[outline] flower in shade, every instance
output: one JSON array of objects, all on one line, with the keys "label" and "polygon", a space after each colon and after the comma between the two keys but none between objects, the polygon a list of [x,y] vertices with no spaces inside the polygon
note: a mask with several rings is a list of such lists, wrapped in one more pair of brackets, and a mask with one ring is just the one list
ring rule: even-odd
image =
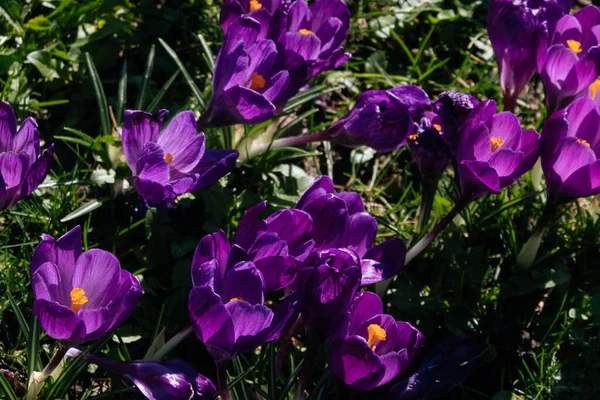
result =
[{"label": "flower in shade", "polygon": [[415,162],[423,175],[428,176],[435,177],[445,170],[449,163],[450,155],[448,147],[444,141],[441,120],[435,113],[429,112],[425,112],[416,128],[416,132],[408,136],[407,142]]},{"label": "flower in shade", "polygon": [[[113,360],[86,352],[85,357],[91,362],[133,383],[147,399],[152,400],[175,399],[180,400],[201,400],[214,398],[216,391],[214,384],[207,378],[197,372],[187,363],[181,360],[170,360],[163,362],[155,360],[139,360],[124,362]],[[70,349],[68,355],[74,357],[80,356],[81,352],[76,349]]]},{"label": "flower in shade", "polygon": [[279,51],[272,40],[260,38],[261,25],[257,20],[243,15],[230,25],[221,48],[217,57],[213,79],[213,93],[205,113],[200,120],[201,126],[224,126],[238,124],[254,124],[270,120],[300,88],[304,84],[307,67],[301,56],[290,51]]},{"label": "flower in shade", "polygon": [[354,192],[347,192],[337,193],[331,179],[325,175],[316,178],[310,186],[302,195],[294,208],[306,211],[312,218],[313,222],[315,249],[347,248],[355,253],[359,257],[362,273],[361,285],[372,284],[389,278],[397,274],[403,266],[406,248],[404,242],[399,239],[387,240],[376,246],[372,247],[376,237],[378,226],[375,218],[365,211],[364,204],[359,194]]},{"label": "flower in shade", "polygon": [[548,38],[553,32],[557,21],[571,9],[572,0],[492,0],[489,7],[487,23],[488,34],[498,61],[501,87],[505,98],[505,106],[512,108],[519,94],[531,79],[536,71],[536,56],[538,51],[544,47]]},{"label": "flower in shade", "polygon": [[[260,235],[261,227],[256,229],[248,223],[251,218],[240,223],[240,229],[244,230],[243,245],[251,244],[248,252],[236,244],[244,255],[251,254],[254,261],[237,261],[242,257],[238,257],[222,231],[204,237],[197,246],[192,265],[192,280],[194,285],[189,296],[188,309],[194,331],[205,346],[217,364],[222,364],[237,354],[251,351],[266,342],[278,339],[281,332],[288,327],[288,323],[293,321],[295,306],[295,300],[293,296],[288,297],[273,310],[264,305],[264,298],[268,287],[273,290],[291,284],[296,274],[295,258],[283,250],[285,243],[250,239],[250,235]],[[262,244],[254,246],[258,241]]]},{"label": "flower in shade", "polygon": [[447,91],[440,94],[432,106],[433,110],[439,117],[442,134],[442,138],[447,145],[451,155],[455,155],[457,150],[459,141],[463,131],[463,125],[475,107],[479,102],[473,96],[454,91]]},{"label": "flower in shade", "polygon": [[342,323],[334,335],[329,348],[329,367],[332,373],[346,384],[360,391],[367,391],[386,384],[396,378],[410,366],[412,362],[419,354],[424,342],[424,337],[420,331],[407,322],[396,321],[392,316],[383,314],[383,305],[381,299],[375,294],[368,292],[358,293],[349,312],[348,323]]},{"label": "flower in shade", "polygon": [[360,283],[361,275],[359,260],[354,253],[346,249],[327,249],[314,252],[303,264],[298,276],[297,287],[300,297],[300,309],[306,330],[313,342],[318,343],[324,340],[329,334],[333,323],[347,312]]},{"label": "flower in shade", "polygon": [[464,125],[464,132],[460,139],[457,155],[458,171],[460,182],[463,202],[470,201],[488,193],[499,193],[501,189],[511,184],[526,172],[532,168],[538,156],[540,137],[535,130],[522,130],[518,119],[514,114],[507,112],[496,113],[496,102],[488,100],[481,103],[477,106]]},{"label": "flower in shade", "polygon": [[551,112],[565,107],[575,99],[589,94],[593,99],[596,95],[598,87],[597,79],[600,73],[600,11],[594,6],[589,6],[580,10],[572,16],[568,15],[563,16],[558,22],[548,48],[540,50],[538,57],[538,67],[544,84],[546,96],[546,102]]},{"label": "flower in shade", "polygon": [[351,55],[345,52],[342,45],[348,35],[351,14],[344,0],[317,0],[309,6],[305,0],[296,0],[289,8],[287,19],[287,29],[278,40],[280,46],[285,50],[302,57],[306,62],[309,69],[306,82],[323,71],[336,69],[347,61]]},{"label": "flower in shade", "polygon": [[227,34],[229,28],[240,16],[248,16],[254,19],[260,23],[261,29],[258,39],[266,39],[277,40],[279,36],[282,32],[287,18],[287,8],[289,1],[275,0],[225,0],[221,8],[220,15],[220,24],[224,33]]},{"label": "flower in shade", "polygon": [[428,96],[423,90],[415,86],[407,85],[385,90],[373,90],[362,93],[353,109],[342,118],[335,122],[328,130],[328,139],[345,146],[352,147],[366,145],[380,152],[390,152],[402,146],[406,141],[407,135],[412,132],[414,122],[419,120],[425,109],[430,103]]},{"label": "flower in shade", "polygon": [[96,248],[82,253],[81,228],[77,226],[57,240],[48,235],[42,235],[42,243],[36,248],[31,262],[32,285],[35,300],[33,306],[33,311],[41,325],[52,338],[65,341],[72,346],[82,342],[99,339],[106,333],[124,322],[136,307],[142,294],[142,288],[137,279],[129,272],[121,269],[118,259],[111,253]]},{"label": "flower in shade", "polygon": [[40,155],[40,137],[35,120],[31,118],[25,119],[18,130],[14,111],[8,102],[0,101],[0,209],[8,209],[12,207],[20,200],[30,195],[44,180],[50,169],[54,152],[53,144]]},{"label": "flower in shade", "polygon": [[600,108],[592,99],[583,98],[575,101],[566,108],[555,113],[545,122],[542,134],[542,148],[541,155],[542,165],[546,178],[549,201],[557,203],[564,203],[580,197],[590,196],[600,193]]},{"label": "flower in shade", "polygon": [[202,189],[214,183],[232,170],[238,155],[237,151],[225,150],[205,150],[205,137],[203,133],[197,134],[197,126],[192,111],[187,111],[177,114],[159,135],[161,124],[168,111],[160,110],[156,118],[150,113],[129,110],[125,112],[122,134],[123,148],[126,160],[134,175],[133,181],[137,191],[148,203],[154,204],[173,201],[180,195]]}]

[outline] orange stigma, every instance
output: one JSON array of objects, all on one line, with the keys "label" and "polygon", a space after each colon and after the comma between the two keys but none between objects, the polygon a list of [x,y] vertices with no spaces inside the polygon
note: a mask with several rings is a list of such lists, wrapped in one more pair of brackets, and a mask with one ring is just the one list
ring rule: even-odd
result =
[{"label": "orange stigma", "polygon": [[595,99],[595,98],[600,88],[600,79],[596,79],[590,86],[590,98]]},{"label": "orange stigma", "polygon": [[566,42],[570,50],[574,52],[576,54],[578,54],[582,52],[581,43],[575,40],[567,40]]},{"label": "orange stigma", "polygon": [[310,35],[315,33],[311,31],[306,29],[300,29],[298,32],[304,35]]},{"label": "orange stigma", "polygon": [[257,0],[250,0],[249,6],[250,8],[250,12],[256,11],[261,9],[263,7],[261,3]]},{"label": "orange stigma", "polygon": [[418,137],[417,134],[412,134],[407,137],[407,139],[410,141],[416,141]]},{"label": "orange stigma", "polygon": [[70,308],[75,312],[78,312],[82,306],[88,302],[88,298],[85,296],[85,292],[83,289],[79,288],[74,288],[70,293],[71,300],[71,304]]},{"label": "orange stigma", "polygon": [[577,142],[589,148],[591,148],[591,146],[586,140],[582,139],[577,139]]},{"label": "orange stigma", "polygon": [[439,132],[441,132],[442,128],[443,127],[439,124],[433,124],[434,129],[438,131]]},{"label": "orange stigma", "polygon": [[376,348],[375,344],[381,341],[386,341],[386,332],[380,325],[376,324],[372,324],[367,327],[368,337],[367,343],[374,351]]},{"label": "orange stigma", "polygon": [[171,153],[167,153],[164,159],[165,159],[168,164],[170,165],[173,161],[173,157]]},{"label": "orange stigma", "polygon": [[255,90],[264,88],[266,84],[266,81],[263,76],[255,72],[252,75],[250,89]]},{"label": "orange stigma", "polygon": [[244,298],[242,297],[234,297],[232,298],[231,298],[229,302],[240,301],[244,301]]},{"label": "orange stigma", "polygon": [[494,152],[504,144],[504,140],[502,138],[498,137],[491,137],[490,140],[492,146],[491,150],[492,154]]}]

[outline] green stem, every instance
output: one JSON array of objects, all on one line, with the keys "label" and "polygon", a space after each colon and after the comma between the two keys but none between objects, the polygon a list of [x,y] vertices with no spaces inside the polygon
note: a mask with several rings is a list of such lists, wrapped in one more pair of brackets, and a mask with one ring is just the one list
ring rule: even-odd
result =
[{"label": "green stem", "polygon": [[217,382],[220,400],[231,400],[231,396],[229,391],[227,379],[227,363],[217,364]]},{"label": "green stem", "polygon": [[240,153],[240,161],[247,161],[255,157],[264,153],[268,150],[274,150],[286,147],[295,147],[312,142],[317,142],[327,140],[329,139],[329,134],[327,130],[317,132],[307,135],[295,136],[277,139],[268,143],[257,141],[253,143],[247,148],[242,148],[238,149]]},{"label": "green stem", "polygon": [[423,184],[422,182],[423,189],[420,206],[418,212],[417,233],[421,233],[426,227],[430,217],[433,203],[438,186],[439,178],[424,177]]},{"label": "green stem", "polygon": [[156,351],[156,352],[152,357],[153,359],[160,360],[163,358],[176,347],[193,331],[191,326],[178,333],[174,336]]},{"label": "green stem", "polygon": [[557,209],[555,203],[547,202],[543,212],[535,228],[530,237],[523,246],[517,257],[517,265],[524,268],[528,268],[535,260],[542,242],[544,232],[551,218]]}]

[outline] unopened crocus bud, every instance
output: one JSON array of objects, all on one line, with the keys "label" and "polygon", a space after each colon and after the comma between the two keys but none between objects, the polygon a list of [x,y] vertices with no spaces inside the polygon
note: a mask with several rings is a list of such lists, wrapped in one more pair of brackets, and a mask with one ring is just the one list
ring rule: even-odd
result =
[{"label": "unopened crocus bud", "polygon": [[433,110],[439,117],[442,134],[442,138],[447,145],[451,155],[455,156],[460,138],[463,131],[463,125],[475,107],[479,102],[473,96],[455,91],[447,91],[440,94],[432,106]]},{"label": "unopened crocus bud", "polygon": [[450,157],[450,153],[448,147],[444,141],[441,120],[436,114],[430,112],[426,112],[417,126],[415,132],[407,137],[407,142],[414,160],[422,174],[429,177],[435,177],[445,170],[449,163]]}]

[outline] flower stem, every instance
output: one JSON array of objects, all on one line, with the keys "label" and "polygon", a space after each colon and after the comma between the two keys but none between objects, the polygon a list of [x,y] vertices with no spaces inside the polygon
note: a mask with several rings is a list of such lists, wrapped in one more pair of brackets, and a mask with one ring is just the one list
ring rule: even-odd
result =
[{"label": "flower stem", "polygon": [[267,143],[257,141],[253,143],[247,149],[238,149],[240,153],[240,161],[247,161],[255,157],[264,153],[268,150],[274,150],[286,147],[294,147],[313,142],[328,140],[329,134],[327,130],[321,131],[306,135],[295,136],[277,139]]},{"label": "flower stem", "polygon": [[217,383],[219,392],[219,396],[220,400],[230,400],[231,398],[228,386],[227,377],[227,362],[217,364]]},{"label": "flower stem", "polygon": [[467,203],[468,202],[458,202],[454,207],[431,231],[411,248],[407,253],[405,260],[405,265],[407,265],[427,247],[433,240],[453,219],[453,218],[463,210]]},{"label": "flower stem", "polygon": [[297,328],[301,325],[302,321],[302,317],[299,317],[286,334],[280,340],[279,348],[276,356],[275,377],[276,383],[279,379],[280,373],[283,367],[284,360],[288,355],[292,346],[292,341],[293,335]]},{"label": "flower stem", "polygon": [[420,233],[425,229],[430,218],[433,201],[437,190],[439,180],[438,178],[424,177],[423,184],[422,182],[423,189],[420,206],[418,211],[417,232]]},{"label": "flower stem", "polygon": [[59,348],[49,362],[42,371],[41,376],[43,378],[49,377],[63,359],[69,348],[60,344],[59,343]]},{"label": "flower stem", "polygon": [[314,361],[316,351],[318,348],[318,343],[314,341],[310,341],[306,351],[304,355],[304,361],[300,375],[299,382],[294,395],[293,400],[304,400],[304,392],[306,388],[309,381],[312,370],[312,366]]},{"label": "flower stem", "polygon": [[534,262],[542,242],[543,235],[550,220],[556,210],[556,206],[554,203],[548,202],[535,228],[530,237],[523,246],[517,257],[517,265],[523,268],[528,268]]},{"label": "flower stem", "polygon": [[34,400],[37,398],[40,391],[44,385],[44,382],[47,377],[51,375],[58,366],[66,354],[69,348],[60,344],[56,352],[42,371],[43,372],[34,372],[31,376],[29,381],[28,386],[27,392],[24,398],[26,400]]},{"label": "flower stem", "polygon": [[518,97],[518,93],[516,94],[510,94],[506,93],[503,97],[503,111],[513,112],[516,106],[517,99]]},{"label": "flower stem", "polygon": [[174,336],[158,349],[151,358],[158,360],[160,360],[163,358],[176,347],[193,331],[191,326],[186,328]]}]

